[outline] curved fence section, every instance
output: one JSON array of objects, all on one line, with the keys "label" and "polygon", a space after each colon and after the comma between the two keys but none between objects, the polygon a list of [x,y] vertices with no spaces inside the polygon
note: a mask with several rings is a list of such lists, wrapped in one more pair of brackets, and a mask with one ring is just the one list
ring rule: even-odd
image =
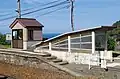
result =
[{"label": "curved fence section", "polygon": [[[103,60],[99,58],[100,54],[98,51],[104,51],[104,53],[107,53],[107,31],[114,29],[115,27],[102,26],[102,27],[95,28],[91,29],[89,29],[78,31],[71,32],[63,34],[57,36],[42,42],[36,47],[36,50],[45,51],[46,51],[53,55],[54,56],[58,57],[58,58],[72,63],[76,63],[89,64],[89,63],[93,65],[99,65],[98,62],[102,62],[98,60]],[[89,58],[91,55],[92,59],[90,60]]]}]

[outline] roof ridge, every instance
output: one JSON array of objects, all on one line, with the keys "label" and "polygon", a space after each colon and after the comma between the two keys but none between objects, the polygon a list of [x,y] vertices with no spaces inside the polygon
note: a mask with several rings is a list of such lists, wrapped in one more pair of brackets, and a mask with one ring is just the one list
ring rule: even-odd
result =
[{"label": "roof ridge", "polygon": [[31,20],[37,20],[34,18],[17,18],[15,19],[20,19]]},{"label": "roof ridge", "polygon": [[16,18],[12,24],[10,26],[11,28],[18,22],[22,24],[22,27],[23,25],[26,29],[29,25],[29,27],[34,27],[32,26],[37,27],[44,27],[40,22],[33,18]]}]

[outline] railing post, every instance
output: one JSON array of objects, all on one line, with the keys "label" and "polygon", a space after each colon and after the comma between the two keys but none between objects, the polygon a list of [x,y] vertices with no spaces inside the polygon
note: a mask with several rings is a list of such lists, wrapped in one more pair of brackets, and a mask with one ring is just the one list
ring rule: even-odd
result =
[{"label": "railing post", "polygon": [[95,52],[95,33],[96,32],[92,31],[92,54],[96,53]]},{"label": "railing post", "polygon": [[107,33],[105,31],[105,48],[104,53],[105,51],[105,57],[107,53]]},{"label": "railing post", "polygon": [[49,51],[53,50],[52,49],[52,44],[53,43],[49,42]]},{"label": "railing post", "polygon": [[80,49],[81,47],[81,41],[82,43],[81,38],[81,33],[80,36]]},{"label": "railing post", "polygon": [[72,37],[68,36],[68,52],[71,52],[71,38]]},{"label": "railing post", "polygon": [[90,71],[91,67],[91,54],[89,54],[89,68],[88,68]]}]

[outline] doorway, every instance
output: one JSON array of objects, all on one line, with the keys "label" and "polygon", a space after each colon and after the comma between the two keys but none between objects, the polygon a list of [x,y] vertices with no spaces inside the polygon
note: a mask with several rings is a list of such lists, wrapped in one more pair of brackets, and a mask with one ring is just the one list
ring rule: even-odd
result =
[{"label": "doorway", "polygon": [[23,49],[23,30],[21,29],[15,29],[13,30],[12,31],[12,44],[13,48]]}]

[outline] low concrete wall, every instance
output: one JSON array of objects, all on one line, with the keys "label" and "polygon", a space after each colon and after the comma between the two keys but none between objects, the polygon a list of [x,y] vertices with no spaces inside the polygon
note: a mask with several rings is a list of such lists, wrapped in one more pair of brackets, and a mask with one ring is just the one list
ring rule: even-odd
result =
[{"label": "low concrete wall", "polygon": [[113,57],[112,54],[113,51],[96,51],[96,53],[99,53],[101,59],[112,60]]},{"label": "low concrete wall", "polygon": [[27,43],[27,47],[28,49],[33,45],[37,43],[42,42],[40,40],[38,41],[28,41]]},{"label": "low concrete wall", "polygon": [[17,55],[8,54],[0,53],[0,61],[2,62],[9,63],[17,65],[22,65],[32,67],[39,68],[39,64],[41,64],[41,60],[37,59],[33,57],[30,57]]},{"label": "low concrete wall", "polygon": [[[72,53],[61,51],[52,51],[54,50],[50,51],[46,49],[37,49],[33,51],[38,52],[47,52],[54,56],[55,56],[59,59],[62,59],[64,61],[68,61],[69,63],[84,64],[96,65],[99,66],[101,62],[102,61],[99,61],[104,59],[106,62],[106,60],[110,60],[112,63],[112,57],[113,59],[112,55],[112,51],[105,51],[107,52],[103,51],[95,51],[95,54],[83,53],[79,53],[75,52],[77,53]],[[104,64],[103,62],[102,64]]]},{"label": "low concrete wall", "polygon": [[[49,52],[51,55],[56,56],[58,59],[62,59],[63,61],[68,61],[69,63],[76,63],[76,64],[91,64],[91,65],[99,65],[99,57],[98,58],[99,54],[94,54],[95,55],[87,54],[87,53],[68,53],[68,52],[63,52],[63,51],[49,51],[49,50],[42,50],[41,52],[45,51],[44,52]],[[40,52],[40,51],[39,52]]]}]

